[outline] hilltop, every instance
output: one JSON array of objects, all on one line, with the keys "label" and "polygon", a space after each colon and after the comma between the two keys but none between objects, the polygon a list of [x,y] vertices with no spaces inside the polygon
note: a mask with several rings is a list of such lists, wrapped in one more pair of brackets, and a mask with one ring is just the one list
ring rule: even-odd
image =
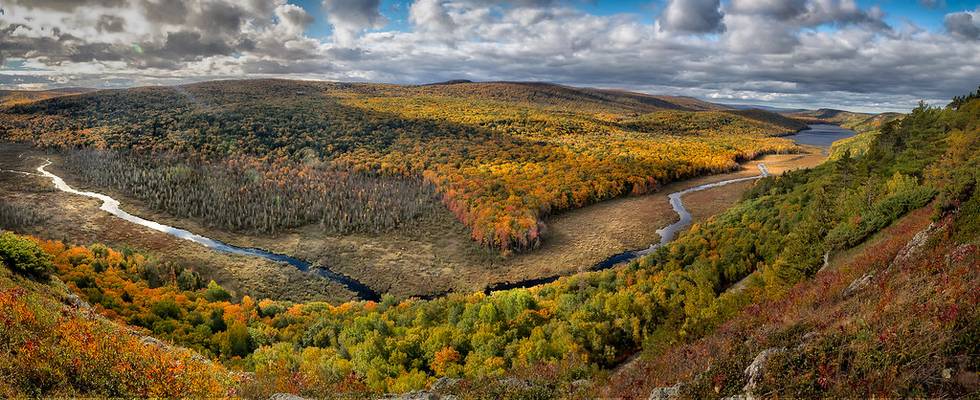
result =
[{"label": "hilltop", "polygon": [[85,88],[58,88],[60,89],[40,90],[0,90],[0,106],[9,106],[43,100],[63,96],[90,92],[96,90]]}]

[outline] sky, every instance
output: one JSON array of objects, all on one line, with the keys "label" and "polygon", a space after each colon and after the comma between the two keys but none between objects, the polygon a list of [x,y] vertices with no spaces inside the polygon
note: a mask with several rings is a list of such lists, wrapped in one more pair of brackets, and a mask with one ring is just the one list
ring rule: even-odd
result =
[{"label": "sky", "polygon": [[921,100],[939,106],[980,86],[980,0],[389,0],[0,0],[0,89],[43,89],[74,86],[101,88],[180,84],[206,80],[274,77],[295,79],[416,84],[458,79],[554,82],[567,85],[623,89],[647,93],[692,96],[709,101],[797,108],[829,107],[859,111],[908,111]]}]

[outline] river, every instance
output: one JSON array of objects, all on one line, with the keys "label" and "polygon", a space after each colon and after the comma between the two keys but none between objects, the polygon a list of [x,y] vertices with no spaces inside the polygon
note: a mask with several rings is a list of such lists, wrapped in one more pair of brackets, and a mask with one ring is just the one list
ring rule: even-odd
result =
[{"label": "river", "polygon": [[60,177],[44,169],[51,164],[49,159],[36,169],[44,177],[50,178],[58,190],[74,194],[98,199],[102,201],[100,209],[124,220],[182,239],[190,241],[221,252],[239,255],[259,257],[272,261],[288,264],[302,271],[313,271],[323,277],[341,284],[347,289],[355,293],[359,298],[367,300],[380,300],[380,295],[364,284],[350,277],[336,273],[322,266],[315,266],[305,261],[288,256],[259,249],[234,246],[178,228],[142,218],[131,214],[121,209],[119,201],[105,194],[76,190],[69,185]]},{"label": "river", "polygon": [[[604,270],[654,252],[674,240],[677,234],[691,225],[692,217],[690,213],[683,205],[682,197],[686,194],[745,181],[759,179],[770,175],[764,163],[758,163],[760,174],[755,176],[739,178],[696,186],[669,194],[668,198],[674,212],[678,214],[678,221],[656,231],[660,236],[660,241],[645,249],[631,250],[615,254],[592,266],[589,270],[593,271]],[[795,134],[784,136],[793,140],[798,144],[822,147],[825,155],[833,142],[856,135],[854,131],[829,124],[812,124],[806,129]],[[489,293],[493,291],[529,287],[552,282],[565,275],[555,275],[514,282],[504,282],[491,285],[485,290]]]},{"label": "river", "polygon": [[[381,296],[365,284],[355,279],[335,272],[323,266],[316,266],[306,261],[256,248],[238,247],[185,230],[135,216],[121,209],[119,201],[107,195],[74,189],[61,178],[46,170],[52,161],[47,160],[36,170],[44,177],[51,179],[57,189],[74,194],[98,199],[102,201],[100,209],[122,219],[181,239],[188,240],[221,252],[246,256],[251,256],[288,264],[302,271],[312,271],[327,279],[337,282],[356,294],[359,299],[379,301]],[[689,227],[692,222],[692,216],[684,206],[682,199],[685,194],[765,177],[770,175],[764,163],[757,163],[760,175],[733,179],[696,186],[672,193],[668,195],[670,205],[678,216],[678,221],[657,230],[661,240],[644,249],[628,251],[613,255],[593,266],[592,271],[603,270],[653,252],[672,241],[679,232]],[[814,124],[808,129],[787,137],[801,144],[811,145],[828,148],[834,141],[852,136],[855,132],[832,125]],[[562,275],[556,275],[515,282],[505,282],[487,286],[486,292],[539,285],[557,280]]]}]

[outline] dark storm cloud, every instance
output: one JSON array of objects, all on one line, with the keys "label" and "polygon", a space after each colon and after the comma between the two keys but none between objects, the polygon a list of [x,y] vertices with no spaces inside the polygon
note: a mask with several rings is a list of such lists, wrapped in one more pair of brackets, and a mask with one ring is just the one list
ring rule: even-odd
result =
[{"label": "dark storm cloud", "polygon": [[711,33],[723,31],[725,28],[722,22],[723,15],[720,9],[720,0],[669,0],[660,21],[661,29],[668,31],[686,33]]},{"label": "dark storm cloud", "polygon": [[747,14],[760,15],[781,20],[788,20],[799,17],[807,12],[807,0],[732,0],[730,4],[730,12],[742,14]]},{"label": "dark storm cloud", "polygon": [[980,13],[960,12],[947,14],[944,19],[944,26],[951,34],[957,37],[972,40],[976,40],[980,39]]},{"label": "dark storm cloud", "polygon": [[96,29],[101,32],[108,32],[112,33],[123,32],[125,24],[125,20],[121,17],[110,15],[101,15],[96,25]]},{"label": "dark storm cloud", "polygon": [[127,2],[126,0],[16,0],[12,3],[29,8],[46,9],[69,12],[75,10],[80,7],[91,7],[95,6],[115,8],[124,6]]},{"label": "dark storm cloud", "polygon": [[214,34],[240,34],[243,20],[246,16],[246,11],[236,4],[221,2],[210,2],[202,5],[200,13],[195,16],[193,21],[198,29]]},{"label": "dark storm cloud", "polygon": [[143,0],[142,4],[145,10],[145,15],[148,21],[152,23],[158,23],[179,24],[183,22],[188,13],[188,9],[183,0]]},{"label": "dark storm cloud", "polygon": [[167,38],[164,44],[159,50],[159,56],[184,60],[185,59],[205,56],[226,55],[233,52],[234,48],[222,40],[212,37],[204,37],[201,33],[192,31],[169,32]]}]

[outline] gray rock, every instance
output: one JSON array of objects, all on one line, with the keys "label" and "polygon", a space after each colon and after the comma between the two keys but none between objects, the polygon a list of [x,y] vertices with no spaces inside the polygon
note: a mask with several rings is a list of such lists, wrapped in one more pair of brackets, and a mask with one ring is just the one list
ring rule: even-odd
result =
[{"label": "gray rock", "polygon": [[156,347],[163,349],[169,349],[170,346],[156,338],[149,336],[142,336],[139,341],[145,345]]},{"label": "gray rock", "polygon": [[440,400],[439,396],[433,393],[426,391],[414,391],[410,392],[396,395],[389,395],[384,397],[385,399],[392,400]]},{"label": "gray rock", "polygon": [[65,303],[69,305],[78,309],[83,309],[88,310],[92,308],[90,304],[83,300],[75,294],[69,291],[68,291],[65,297]]},{"label": "gray rock", "polygon": [[849,297],[869,284],[874,277],[873,273],[870,272],[851,282],[846,289],[842,292],[842,296]]},{"label": "gray rock", "polygon": [[931,224],[916,234],[903,248],[894,259],[889,268],[893,265],[901,265],[905,264],[911,260],[925,244],[933,234],[935,232],[940,228],[936,223],[931,223]]},{"label": "gray rock", "polygon": [[770,348],[764,350],[757,355],[745,370],[744,373],[748,380],[747,384],[742,388],[746,399],[751,399],[755,398],[753,392],[756,388],[759,380],[762,376],[766,368],[766,365],[771,358],[786,351],[786,348]]},{"label": "gray rock", "polygon": [[516,389],[527,389],[532,386],[529,382],[511,377],[510,377],[497,381],[501,385]]},{"label": "gray rock", "polygon": [[682,384],[678,383],[668,387],[659,387],[652,390],[647,400],[671,400],[675,399],[679,397],[680,391]]},{"label": "gray rock", "polygon": [[275,393],[270,396],[268,400],[306,400],[305,398],[300,396],[288,393]]},{"label": "gray rock", "polygon": [[434,382],[431,386],[430,389],[435,392],[445,392],[449,391],[456,386],[460,379],[456,379],[447,377],[441,377]]}]

